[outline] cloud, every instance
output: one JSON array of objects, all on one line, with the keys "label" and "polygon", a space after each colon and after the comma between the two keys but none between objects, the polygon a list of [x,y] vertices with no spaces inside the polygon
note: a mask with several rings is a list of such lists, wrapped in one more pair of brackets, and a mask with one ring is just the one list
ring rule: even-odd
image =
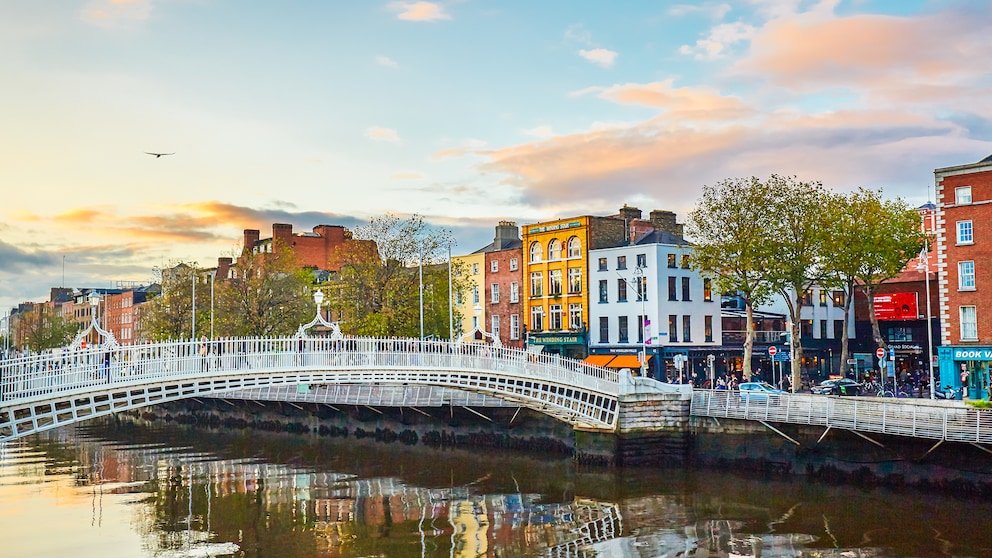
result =
[{"label": "cloud", "polygon": [[7,243],[0,240],[0,270],[8,274],[17,273],[34,267],[41,266],[52,265],[58,259],[54,254],[42,252],[29,252]]},{"label": "cloud", "polygon": [[416,2],[393,2],[388,5],[389,9],[397,13],[397,18],[402,20],[411,21],[429,21],[448,20],[452,18],[445,10],[443,6],[437,3],[422,1]]},{"label": "cloud", "polygon": [[143,21],[149,19],[152,7],[150,0],[91,0],[80,12],[81,18],[89,23],[104,27],[116,27]]},{"label": "cloud", "polygon": [[401,141],[396,131],[392,129],[377,126],[373,126],[368,128],[365,135],[369,138],[378,141],[397,142]]},{"label": "cloud", "polygon": [[578,54],[588,61],[605,68],[611,67],[614,63],[618,55],[617,52],[601,48],[588,50],[584,49],[578,51]]},{"label": "cloud", "polygon": [[389,177],[394,180],[402,180],[406,181],[411,180],[422,180],[428,178],[425,174],[417,172],[409,171],[402,171],[396,172]]},{"label": "cloud", "polygon": [[397,68],[398,66],[397,62],[386,56],[380,55],[375,57],[376,63],[383,66],[393,68]]},{"label": "cloud", "polygon": [[592,93],[599,97],[616,103],[637,105],[661,109],[672,119],[699,122],[719,119],[724,121],[751,115],[753,110],[737,97],[722,95],[715,89],[708,87],[673,87],[673,80],[643,84],[630,83],[608,87],[591,87],[572,93],[571,96],[579,96]]},{"label": "cloud", "polygon": [[539,138],[544,139],[551,137],[555,135],[550,125],[542,125],[530,129],[522,130],[523,134]]},{"label": "cloud", "polygon": [[682,45],[679,49],[679,54],[690,55],[699,60],[708,60],[717,59],[725,56],[731,46],[748,40],[755,35],[756,30],[753,26],[739,22],[717,25],[711,28],[707,37],[696,41],[694,45]]},{"label": "cloud", "polygon": [[564,37],[566,41],[582,44],[589,46],[593,46],[591,33],[581,24],[573,24],[568,27],[564,33]]}]

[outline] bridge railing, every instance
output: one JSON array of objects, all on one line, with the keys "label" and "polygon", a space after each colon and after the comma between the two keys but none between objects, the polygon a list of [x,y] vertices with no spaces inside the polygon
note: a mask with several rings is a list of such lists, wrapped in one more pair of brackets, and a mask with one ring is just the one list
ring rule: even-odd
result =
[{"label": "bridge railing", "polygon": [[618,371],[594,366],[556,355],[534,354],[522,350],[478,344],[465,344],[414,339],[346,338],[341,340],[290,337],[286,338],[227,338],[204,341],[182,340],[104,348],[61,350],[0,361],[0,401],[5,402],[50,396],[55,393],[89,389],[103,384],[125,385],[163,379],[270,371],[324,371],[368,369],[386,370],[491,371],[519,377],[541,379],[592,388],[602,392],[617,394],[619,380]]},{"label": "bridge railing", "polygon": [[906,400],[891,398],[833,396],[808,394],[769,394],[728,390],[709,390],[695,389],[692,396],[690,414],[694,416],[738,419],[811,425],[938,440],[987,444],[992,443],[992,411],[964,406],[961,402],[934,402],[927,400]]}]

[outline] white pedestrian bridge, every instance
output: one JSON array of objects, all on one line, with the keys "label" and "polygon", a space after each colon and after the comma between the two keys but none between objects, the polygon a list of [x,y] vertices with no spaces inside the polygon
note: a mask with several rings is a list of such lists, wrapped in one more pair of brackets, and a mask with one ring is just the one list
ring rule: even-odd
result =
[{"label": "white pedestrian bridge", "polygon": [[602,368],[570,359],[484,344],[399,339],[298,337],[254,338],[207,341],[177,341],[96,348],[76,348],[5,360],[0,365],[0,441],[126,410],[193,397],[217,397],[265,387],[318,386],[430,386],[484,395],[542,412],[581,429],[615,431],[618,419],[619,395],[662,385],[651,380],[635,379],[628,372]]}]

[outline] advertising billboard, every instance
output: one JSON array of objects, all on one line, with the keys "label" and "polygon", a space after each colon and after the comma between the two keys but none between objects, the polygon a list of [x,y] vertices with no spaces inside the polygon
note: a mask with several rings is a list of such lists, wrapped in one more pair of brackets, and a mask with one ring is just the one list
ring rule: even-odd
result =
[{"label": "advertising billboard", "polygon": [[878,320],[915,320],[919,318],[918,293],[914,292],[901,292],[875,295],[873,300],[874,304],[875,313]]}]

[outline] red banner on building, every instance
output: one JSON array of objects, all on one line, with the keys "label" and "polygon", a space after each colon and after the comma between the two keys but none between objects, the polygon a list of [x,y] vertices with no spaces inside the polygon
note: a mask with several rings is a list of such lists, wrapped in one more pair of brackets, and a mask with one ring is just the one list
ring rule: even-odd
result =
[{"label": "red banner on building", "polygon": [[914,292],[903,292],[899,293],[882,294],[874,296],[874,309],[878,320],[915,320],[919,318],[918,303],[918,293]]}]

